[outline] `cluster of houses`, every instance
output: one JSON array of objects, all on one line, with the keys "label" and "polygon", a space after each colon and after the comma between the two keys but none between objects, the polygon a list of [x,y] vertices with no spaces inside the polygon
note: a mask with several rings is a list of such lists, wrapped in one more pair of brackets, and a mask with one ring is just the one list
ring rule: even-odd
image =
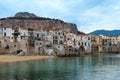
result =
[{"label": "cluster of houses", "polygon": [[59,30],[57,31],[48,31],[38,30],[31,28],[26,28],[28,29],[22,28],[0,28],[0,54],[5,54],[5,53],[9,54],[22,55],[66,55],[70,56],[69,55],[73,56],[73,55],[77,56],[87,53],[85,54],[94,53],[119,53],[120,51],[120,36],[116,37],[97,36],[91,35],[78,35],[64,31]]}]

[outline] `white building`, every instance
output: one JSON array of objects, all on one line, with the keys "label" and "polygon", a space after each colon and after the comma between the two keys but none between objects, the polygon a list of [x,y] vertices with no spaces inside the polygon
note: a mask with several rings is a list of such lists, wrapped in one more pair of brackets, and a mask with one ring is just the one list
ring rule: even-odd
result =
[{"label": "white building", "polygon": [[28,36],[28,30],[26,29],[21,29],[20,31],[20,35],[23,36]]},{"label": "white building", "polygon": [[63,31],[59,30],[60,31],[54,31],[53,34],[53,40],[52,44],[64,44],[65,40],[65,33]]},{"label": "white building", "polygon": [[7,41],[13,42],[14,38],[13,39],[14,35],[13,37],[14,30],[11,28],[2,28],[4,40]]},{"label": "white building", "polygon": [[18,38],[20,39],[17,41],[27,41],[29,35],[28,34],[28,29],[19,29],[20,34]]},{"label": "white building", "polygon": [[47,36],[47,32],[39,31],[40,30],[36,30],[32,32],[34,33],[33,34],[34,38],[38,39],[45,40],[46,36]]}]

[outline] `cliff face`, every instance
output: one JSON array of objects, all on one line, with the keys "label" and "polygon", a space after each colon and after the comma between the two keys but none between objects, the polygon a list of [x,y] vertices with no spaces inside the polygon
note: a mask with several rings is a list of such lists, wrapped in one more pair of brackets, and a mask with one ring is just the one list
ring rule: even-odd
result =
[{"label": "cliff face", "polygon": [[53,30],[61,30],[74,33],[77,34],[78,32],[77,26],[75,24],[71,23],[67,23],[61,20],[55,19],[45,18],[41,17],[37,17],[36,15],[28,13],[18,13],[14,16],[16,17],[12,17],[4,18],[0,19],[0,27],[12,27],[10,28],[16,27],[31,28],[37,29],[40,30],[44,30],[48,31]]}]

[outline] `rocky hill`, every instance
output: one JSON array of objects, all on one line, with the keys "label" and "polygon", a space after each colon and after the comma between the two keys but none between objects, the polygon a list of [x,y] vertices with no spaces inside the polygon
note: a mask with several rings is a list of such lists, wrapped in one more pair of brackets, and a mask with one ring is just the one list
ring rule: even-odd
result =
[{"label": "rocky hill", "polygon": [[51,30],[61,30],[74,33],[77,34],[78,32],[77,26],[76,25],[72,23],[68,23],[58,19],[52,19],[43,17],[39,17],[31,13],[25,12],[20,12],[18,13],[13,17],[4,18],[0,19],[0,27],[12,27],[10,28],[16,27],[31,28],[42,30],[50,31]]},{"label": "rocky hill", "polygon": [[15,16],[16,17],[24,17],[28,18],[33,17],[37,17],[37,16],[31,13],[25,12],[18,12],[20,13],[16,13]]},{"label": "rocky hill", "polygon": [[116,36],[120,36],[120,30],[110,30],[112,31],[108,30],[97,30],[90,33],[91,34],[99,36],[98,35],[111,36],[109,37]]}]

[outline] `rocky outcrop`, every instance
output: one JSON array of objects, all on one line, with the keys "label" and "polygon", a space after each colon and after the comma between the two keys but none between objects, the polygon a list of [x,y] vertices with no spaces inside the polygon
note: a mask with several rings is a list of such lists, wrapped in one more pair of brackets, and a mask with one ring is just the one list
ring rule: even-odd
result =
[{"label": "rocky outcrop", "polygon": [[50,31],[51,30],[62,30],[67,32],[71,32],[77,34],[78,32],[77,26],[75,24],[71,23],[67,23],[61,20],[57,19],[52,19],[48,18],[38,17],[36,15],[26,12],[21,12],[19,13],[18,13],[14,16],[16,17],[12,17],[4,18],[0,19],[0,27],[13,27],[11,28],[16,27],[31,28],[42,30]]},{"label": "rocky outcrop", "polygon": [[25,18],[37,17],[37,16],[31,13],[25,12],[19,12],[17,13],[16,13],[15,17],[27,17]]}]

